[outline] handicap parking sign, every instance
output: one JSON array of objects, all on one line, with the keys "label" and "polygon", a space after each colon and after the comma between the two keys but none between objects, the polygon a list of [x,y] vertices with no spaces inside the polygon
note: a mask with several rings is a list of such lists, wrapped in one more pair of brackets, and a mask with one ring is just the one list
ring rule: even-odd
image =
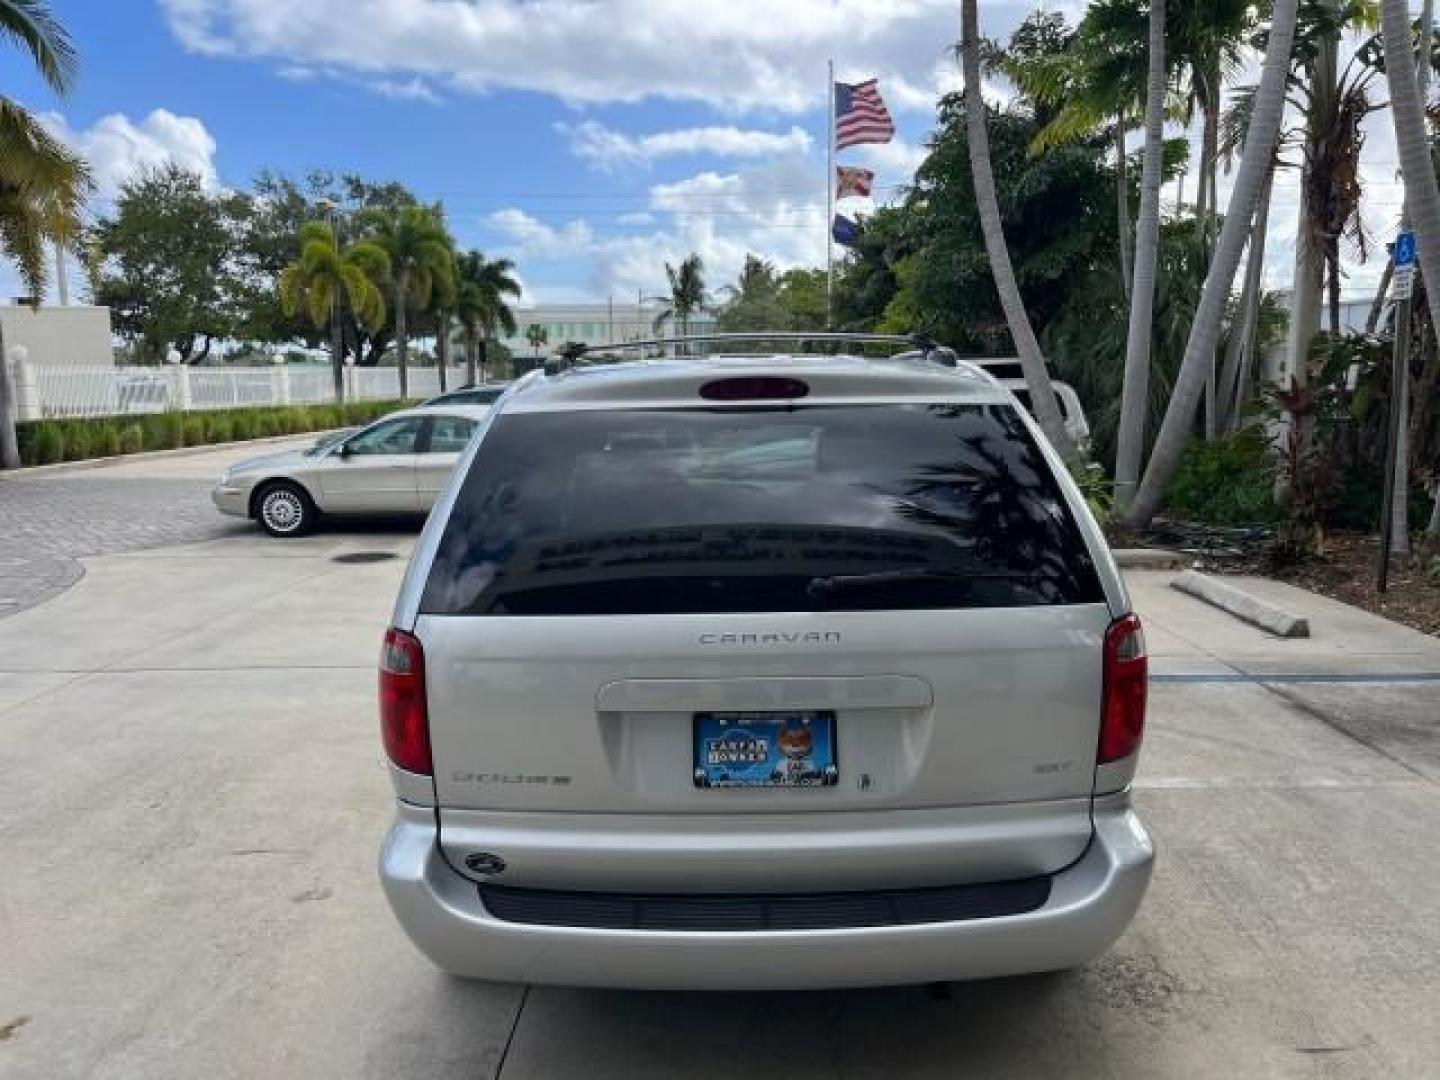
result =
[{"label": "handicap parking sign", "polygon": [[1393,251],[1393,261],[1396,268],[1411,266],[1415,263],[1416,251],[1416,239],[1413,231],[1405,231],[1397,234]]}]

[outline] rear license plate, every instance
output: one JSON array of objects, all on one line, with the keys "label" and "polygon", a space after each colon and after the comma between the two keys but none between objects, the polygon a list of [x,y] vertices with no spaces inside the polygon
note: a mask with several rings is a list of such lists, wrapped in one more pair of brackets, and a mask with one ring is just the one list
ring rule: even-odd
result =
[{"label": "rear license plate", "polygon": [[838,781],[838,765],[835,714],[831,711],[795,711],[787,712],[707,712],[694,714],[694,785],[700,788],[792,788],[833,786]]}]

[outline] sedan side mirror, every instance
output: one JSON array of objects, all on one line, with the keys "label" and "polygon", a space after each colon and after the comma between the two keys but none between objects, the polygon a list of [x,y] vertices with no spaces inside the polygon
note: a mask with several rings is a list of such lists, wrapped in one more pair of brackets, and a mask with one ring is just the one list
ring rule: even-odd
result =
[{"label": "sedan side mirror", "polygon": [[341,442],[336,452],[339,457],[343,459],[347,459],[351,456],[353,452],[348,440]]}]

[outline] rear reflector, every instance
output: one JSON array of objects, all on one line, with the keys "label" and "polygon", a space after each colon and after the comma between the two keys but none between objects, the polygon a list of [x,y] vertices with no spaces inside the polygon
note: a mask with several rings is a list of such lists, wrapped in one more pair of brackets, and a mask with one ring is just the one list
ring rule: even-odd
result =
[{"label": "rear reflector", "polygon": [[384,635],[379,676],[379,695],[383,741],[387,755],[398,768],[428,776],[433,772],[429,739],[423,649],[418,639],[403,631],[391,628]]},{"label": "rear reflector", "polygon": [[1102,722],[1097,760],[1101,764],[1129,757],[1139,749],[1143,734],[1147,695],[1148,663],[1142,628],[1137,616],[1130,614],[1114,621],[1107,630],[1104,643]]},{"label": "rear reflector", "polygon": [[773,376],[747,376],[713,380],[702,385],[699,391],[701,398],[716,401],[791,400],[806,397],[811,389],[803,380]]}]

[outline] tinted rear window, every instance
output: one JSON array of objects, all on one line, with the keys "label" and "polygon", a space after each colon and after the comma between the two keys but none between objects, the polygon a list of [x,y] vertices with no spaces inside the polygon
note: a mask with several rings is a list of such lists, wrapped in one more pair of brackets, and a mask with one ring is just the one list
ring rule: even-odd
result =
[{"label": "tinted rear window", "polygon": [[432,614],[574,615],[1004,607],[1097,602],[1103,598],[1094,567],[1047,465],[1012,406],[975,404],[807,406],[781,410],[681,409],[505,414],[489,429],[453,506],[425,589],[421,611]]}]

